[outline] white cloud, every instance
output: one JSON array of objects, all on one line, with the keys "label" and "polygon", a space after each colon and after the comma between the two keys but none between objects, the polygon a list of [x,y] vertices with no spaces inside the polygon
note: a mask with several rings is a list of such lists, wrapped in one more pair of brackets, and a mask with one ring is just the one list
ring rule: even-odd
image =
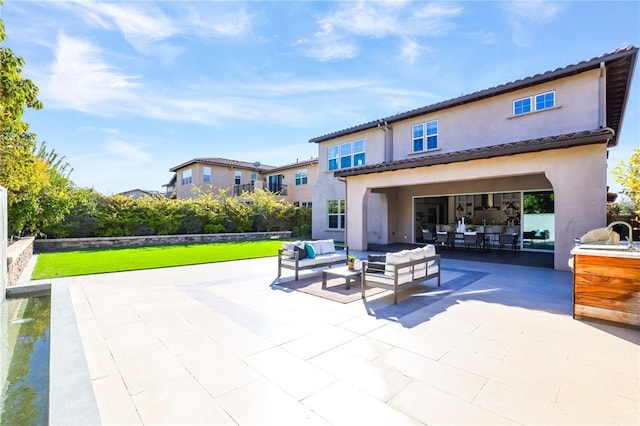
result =
[{"label": "white cloud", "polygon": [[103,114],[108,113],[112,102],[119,102],[129,100],[133,97],[133,91],[138,85],[136,76],[130,76],[120,73],[103,59],[101,48],[87,41],[67,36],[60,32],[55,49],[55,59],[51,67],[49,76],[45,84],[42,88],[42,96],[50,106]]},{"label": "white cloud", "polygon": [[508,12],[514,17],[526,21],[534,23],[545,24],[550,22],[553,20],[562,12],[563,8],[559,3],[551,2],[544,0],[531,0],[527,1],[517,1],[511,2],[506,5]]},{"label": "white cloud", "polygon": [[533,43],[535,39],[535,31],[539,31],[540,27],[550,23],[564,10],[564,6],[558,3],[550,2],[543,0],[535,0],[531,1],[515,1],[506,4],[506,10],[508,14],[508,18],[513,32],[512,37],[513,43],[518,47],[530,47]]},{"label": "white cloud", "polygon": [[[242,5],[237,6],[232,3],[216,3],[214,8],[211,7],[211,3],[187,3],[188,7],[184,18],[181,22],[182,31],[186,33],[192,33],[206,37],[213,35],[231,37],[239,36],[248,31],[251,26],[251,21],[250,16]],[[232,10],[224,10],[223,7],[233,5]]]},{"label": "white cloud", "polygon": [[108,138],[104,145],[104,147],[108,154],[117,157],[118,160],[124,161],[129,164],[135,164],[146,163],[150,161],[151,155],[143,149],[142,145],[112,138]]},{"label": "white cloud", "polygon": [[[207,2],[201,3],[191,2],[165,3],[155,4],[151,2],[108,2],[79,0],[58,3],[62,8],[66,8],[79,16],[87,23],[109,30],[118,30],[128,43],[141,53],[148,54],[156,54],[161,58],[168,52],[174,56],[179,52],[178,48],[161,45],[176,37],[184,35],[202,37],[218,36],[233,37],[243,34],[250,28],[250,17],[242,5],[230,4],[219,2]],[[171,14],[165,13],[160,6],[176,8]]]},{"label": "white cloud", "polygon": [[[408,36],[438,36],[444,34],[452,28],[451,19],[461,14],[461,8],[455,4],[434,2],[424,5],[405,2],[372,2],[361,1],[353,3],[340,3],[341,7],[332,13],[318,19],[317,22],[319,29],[311,40],[303,39],[298,44],[306,48],[305,54],[319,61],[354,58],[360,50],[358,38],[373,38],[396,37],[404,39]],[[404,45],[405,49],[403,56],[410,61],[415,60],[418,50],[405,41]]]},{"label": "white cloud", "polygon": [[405,62],[411,65],[415,63],[417,59],[420,55],[423,48],[417,43],[411,39],[405,38],[401,47],[400,48],[400,58]]}]

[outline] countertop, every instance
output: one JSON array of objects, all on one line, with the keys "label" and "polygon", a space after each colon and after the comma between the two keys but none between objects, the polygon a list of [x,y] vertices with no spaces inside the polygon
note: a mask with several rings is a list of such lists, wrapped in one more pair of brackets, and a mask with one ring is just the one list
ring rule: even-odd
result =
[{"label": "countertop", "polygon": [[606,245],[584,244],[575,247],[570,251],[571,255],[582,255],[606,257],[626,258],[635,259],[640,259],[640,247],[638,242],[634,242],[635,250],[629,250],[626,245]]}]

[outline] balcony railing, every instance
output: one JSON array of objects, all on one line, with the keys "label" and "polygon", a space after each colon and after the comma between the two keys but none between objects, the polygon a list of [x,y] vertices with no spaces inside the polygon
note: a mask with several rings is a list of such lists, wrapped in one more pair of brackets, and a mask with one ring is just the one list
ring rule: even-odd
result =
[{"label": "balcony railing", "polygon": [[270,192],[285,196],[287,195],[287,190],[288,186],[285,184],[267,184],[267,188],[266,189]]},{"label": "balcony railing", "polygon": [[253,192],[254,190],[254,185],[252,184],[243,184],[241,185],[234,185],[231,189],[232,195],[237,196],[241,195],[244,192]]},{"label": "balcony railing", "polygon": [[[252,192],[255,190],[255,186],[252,184],[243,184],[241,185],[235,185],[231,187],[231,195],[235,196],[239,196],[244,192]],[[266,184],[264,189],[268,191],[279,195],[286,196],[288,186],[285,184]]]}]

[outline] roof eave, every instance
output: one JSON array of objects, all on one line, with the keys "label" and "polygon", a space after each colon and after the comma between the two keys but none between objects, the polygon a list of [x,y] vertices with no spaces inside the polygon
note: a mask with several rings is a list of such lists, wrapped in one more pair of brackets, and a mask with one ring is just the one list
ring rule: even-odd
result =
[{"label": "roof eave", "polygon": [[439,154],[413,159],[396,161],[368,166],[362,166],[334,172],[334,177],[345,177],[423,167],[455,163],[535,152],[568,148],[599,143],[608,143],[615,135],[612,129],[606,128],[596,130],[523,141],[514,142],[497,145]]},{"label": "roof eave", "polygon": [[[610,63],[622,58],[631,57],[632,65],[626,77],[629,85],[637,55],[638,47],[630,46],[604,55],[551,71],[518,80],[434,104],[355,126],[310,139],[308,143],[317,143],[352,134],[360,131],[372,129],[380,126],[393,123],[429,113],[451,108],[468,103],[474,102],[551,81],[588,71],[599,67],[602,62]],[[625,99],[628,95],[628,88]]]}]

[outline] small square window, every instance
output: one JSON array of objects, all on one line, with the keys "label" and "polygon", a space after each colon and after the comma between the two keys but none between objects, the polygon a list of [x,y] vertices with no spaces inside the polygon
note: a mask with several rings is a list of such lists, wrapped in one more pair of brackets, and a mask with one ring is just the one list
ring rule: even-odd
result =
[{"label": "small square window", "polygon": [[514,101],[514,115],[518,115],[527,113],[531,112],[531,98],[525,98],[518,100]]},{"label": "small square window", "polygon": [[555,92],[549,92],[535,96],[536,104],[536,110],[540,110],[544,109],[553,108],[555,105]]}]

